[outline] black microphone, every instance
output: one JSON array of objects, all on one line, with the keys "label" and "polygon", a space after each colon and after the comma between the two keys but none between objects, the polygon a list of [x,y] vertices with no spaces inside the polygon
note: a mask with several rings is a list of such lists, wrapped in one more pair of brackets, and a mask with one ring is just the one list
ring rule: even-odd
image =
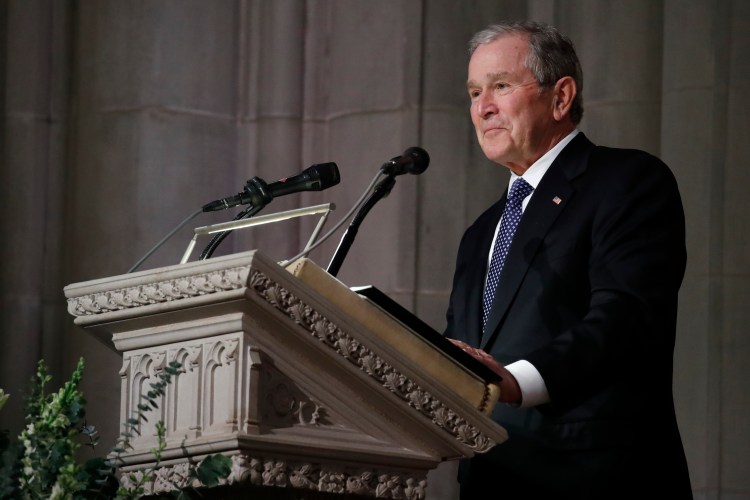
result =
[{"label": "black microphone", "polygon": [[381,170],[385,175],[396,176],[408,173],[418,175],[425,171],[429,165],[430,159],[429,154],[422,148],[414,146],[406,149],[403,155],[395,157],[381,165]]},{"label": "black microphone", "polygon": [[248,203],[259,204],[266,204],[276,197],[303,191],[320,191],[336,185],[340,182],[340,176],[336,163],[331,162],[312,165],[297,175],[281,179],[270,184],[266,184],[262,179],[256,177],[248,181],[244,191],[233,196],[213,201],[201,207],[203,212],[217,211]]}]

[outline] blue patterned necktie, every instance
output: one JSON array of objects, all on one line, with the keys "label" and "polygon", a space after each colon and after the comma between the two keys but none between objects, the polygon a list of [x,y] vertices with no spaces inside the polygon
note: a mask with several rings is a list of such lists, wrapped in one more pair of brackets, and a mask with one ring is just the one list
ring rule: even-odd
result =
[{"label": "blue patterned necktie", "polygon": [[522,214],[522,201],[535,189],[523,179],[519,177],[514,181],[509,193],[492,255],[484,293],[483,306],[483,329],[486,324],[504,263],[511,243]]}]

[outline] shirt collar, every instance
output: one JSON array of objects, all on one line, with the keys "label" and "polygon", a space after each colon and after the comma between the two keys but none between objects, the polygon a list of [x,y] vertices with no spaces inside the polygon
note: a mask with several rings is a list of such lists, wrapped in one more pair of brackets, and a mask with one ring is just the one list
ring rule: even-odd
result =
[{"label": "shirt collar", "polygon": [[[580,131],[575,129],[548,151],[525,171],[522,177],[527,182],[535,189],[536,189],[545,173],[562,150]],[[509,187],[519,176],[512,172],[509,180]]]}]

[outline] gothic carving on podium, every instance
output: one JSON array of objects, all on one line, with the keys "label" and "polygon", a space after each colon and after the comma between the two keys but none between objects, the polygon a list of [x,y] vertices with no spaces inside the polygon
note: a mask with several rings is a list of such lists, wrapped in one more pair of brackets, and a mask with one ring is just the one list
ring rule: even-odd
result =
[{"label": "gothic carving on podium", "polygon": [[[122,355],[120,420],[124,423],[132,414],[149,384],[173,360],[183,367],[130,445],[134,448],[122,456],[125,471],[136,471],[154,465],[155,421],[165,422],[167,444],[151,492],[166,492],[188,484],[188,463],[197,463],[208,454],[223,453],[231,457],[234,465],[227,484],[283,487],[301,491],[333,492],[382,498],[424,499],[427,472],[442,462],[485,452],[507,438],[505,431],[489,419],[489,387],[481,405],[469,400],[432,376],[437,368],[426,369],[405,349],[376,335],[374,326],[308,282],[298,278],[257,251],[233,255],[70,285],[65,288],[69,311],[78,325]],[[376,323],[403,330],[400,335],[414,334],[369,304]],[[437,354],[448,369],[464,373],[454,361]]]}]

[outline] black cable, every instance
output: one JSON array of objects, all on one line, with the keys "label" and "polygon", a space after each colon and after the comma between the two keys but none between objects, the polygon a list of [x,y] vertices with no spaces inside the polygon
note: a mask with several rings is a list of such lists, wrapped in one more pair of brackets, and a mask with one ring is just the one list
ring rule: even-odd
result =
[{"label": "black cable", "polygon": [[[210,257],[219,245],[233,230],[227,230],[216,234],[204,249],[200,255],[198,260],[204,260]],[[239,220],[249,218],[256,214],[264,208],[264,204],[260,206],[250,206],[239,213],[232,220]]]},{"label": "black cable", "polygon": [[161,240],[153,247],[138,261],[126,272],[130,273],[133,272],[151,255],[172,236],[188,222],[199,214],[203,212],[203,210],[199,209],[184,220]]},{"label": "black cable", "polygon": [[393,175],[389,175],[378,183],[369,199],[364,204],[352,221],[350,225],[343,235],[331,261],[326,271],[333,276],[336,276],[357,234],[359,227],[366,216],[376,203],[388,195],[395,184],[395,179]]}]

